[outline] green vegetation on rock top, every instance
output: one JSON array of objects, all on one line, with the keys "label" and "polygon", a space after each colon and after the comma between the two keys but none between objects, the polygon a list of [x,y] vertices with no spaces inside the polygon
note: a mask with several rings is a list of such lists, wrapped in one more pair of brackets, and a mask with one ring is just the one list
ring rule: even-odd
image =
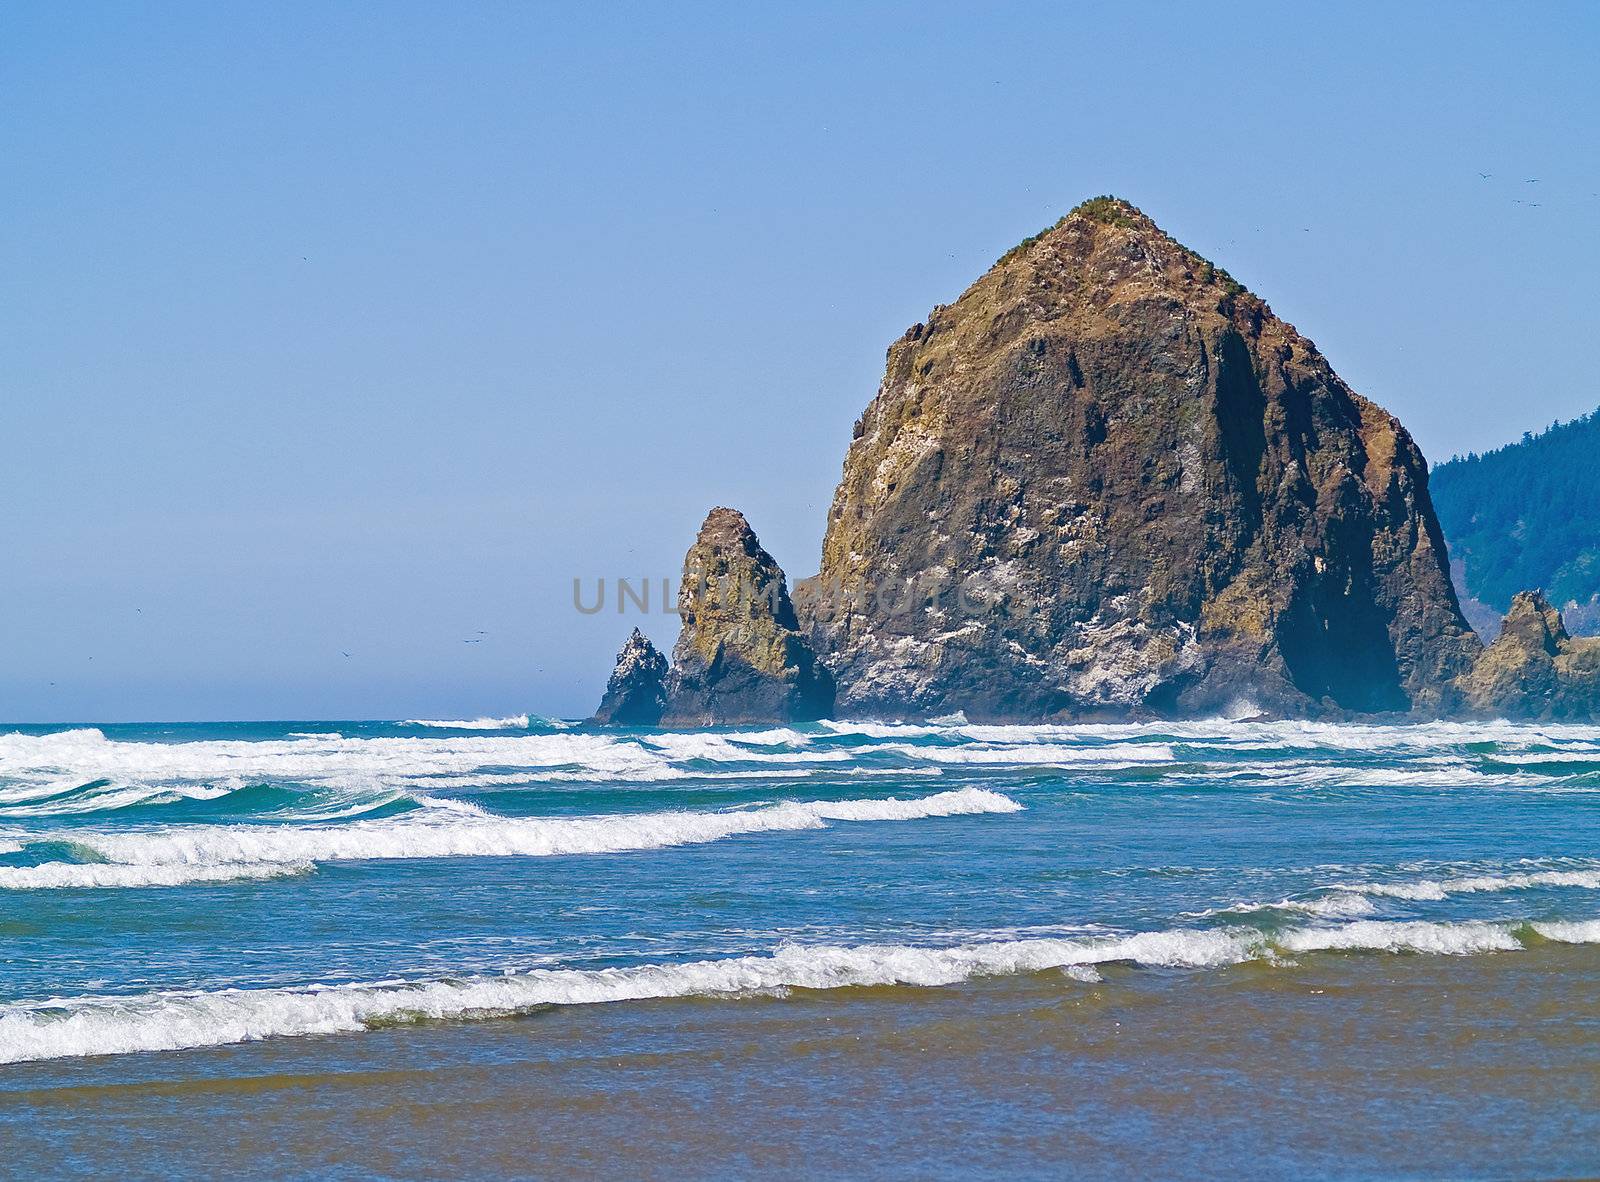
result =
[{"label": "green vegetation on rock top", "polygon": [[1069,216],[1077,214],[1105,224],[1123,227],[1132,227],[1141,216],[1141,211],[1125,200],[1111,195],[1103,195],[1083,201],[1070,212]]},{"label": "green vegetation on rock top", "polygon": [[[1132,203],[1112,195],[1102,195],[1084,200],[1051,225],[1024,239],[1000,256],[995,265],[1003,265],[1020,255],[1076,215],[1105,225],[1123,228],[1134,228],[1144,224],[1154,229],[1153,223]],[[1225,270],[1180,244],[1181,248],[1199,272],[1204,283],[1220,280],[1228,295],[1235,297],[1243,293],[1246,289]]]},{"label": "green vegetation on rock top", "polygon": [[1086,199],[1051,225],[1024,239],[1001,256],[997,261],[997,265],[1005,263],[1018,256],[1053,231],[1059,228],[1073,215],[1081,215],[1103,224],[1124,227],[1132,227],[1142,215],[1138,209],[1123,199],[1108,195]]}]

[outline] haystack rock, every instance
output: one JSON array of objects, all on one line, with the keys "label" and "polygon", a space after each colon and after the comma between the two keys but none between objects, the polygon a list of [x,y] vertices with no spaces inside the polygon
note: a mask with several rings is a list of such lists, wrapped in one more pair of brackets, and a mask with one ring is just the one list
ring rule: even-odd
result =
[{"label": "haystack rock", "polygon": [[603,699],[592,720],[599,724],[625,726],[656,726],[666,707],[666,682],[668,674],[668,662],[651,641],[636,627],[619,652],[614,670],[608,682]]},{"label": "haystack rock", "polygon": [[1600,717],[1600,638],[1569,636],[1559,611],[1551,606],[1542,593],[1535,591],[1516,594],[1496,640],[1457,683],[1465,709],[1477,715],[1539,721],[1566,720],[1589,720]]},{"label": "haystack rock", "polygon": [[[1098,197],[1009,252],[952,305],[939,308],[890,347],[883,384],[857,424],[829,517],[820,574],[796,590],[808,636],[837,679],[840,716],[925,717],[960,710],[975,721],[1245,713],[1309,715],[1440,710],[1482,647],[1459,610],[1420,452],[1395,417],[1351,390],[1310,342],[1224,272],[1175,241],[1129,203]],[[678,646],[687,657],[705,642],[697,625]]]},{"label": "haystack rock", "polygon": [[781,568],[760,544],[743,515],[733,509],[715,508],[709,513],[685,559],[677,602],[683,630],[674,649],[663,726],[694,726],[815,720],[828,715],[833,705],[833,682],[801,633]]}]

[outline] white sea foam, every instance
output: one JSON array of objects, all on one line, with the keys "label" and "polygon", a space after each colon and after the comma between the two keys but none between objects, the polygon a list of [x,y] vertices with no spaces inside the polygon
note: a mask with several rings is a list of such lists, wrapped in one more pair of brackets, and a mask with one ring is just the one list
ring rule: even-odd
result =
[{"label": "white sea foam", "polygon": [[481,731],[519,729],[527,729],[531,719],[526,713],[502,718],[483,717],[467,720],[409,719],[403,721],[401,725],[417,727]]},{"label": "white sea foam", "polygon": [[1325,918],[1351,918],[1373,914],[1377,910],[1371,900],[1360,895],[1341,892],[1327,896],[1304,899],[1283,899],[1273,902],[1247,902],[1190,913],[1192,918],[1207,918],[1223,915],[1244,915],[1270,911],[1280,911],[1312,915]]},{"label": "white sea foam", "polygon": [[1393,921],[1359,920],[1338,927],[1297,929],[1281,933],[1274,941],[1279,948],[1290,953],[1332,950],[1357,950],[1462,955],[1482,952],[1519,950],[1523,947],[1506,925],[1475,921],[1436,923],[1420,921]]},{"label": "white sea foam", "polygon": [[[1124,766],[1170,763],[1177,759],[1173,749],[1166,744],[1116,744],[1103,746],[1026,743],[1007,745],[984,744],[965,746],[922,746],[900,743],[888,743],[877,749],[910,759],[945,764],[985,764],[1075,767]],[[858,752],[846,752],[851,757],[857,757]]]},{"label": "white sea foam", "polygon": [[1436,901],[1446,899],[1446,893],[1437,881],[1425,880],[1417,882],[1373,883],[1343,885],[1339,889],[1368,895],[1414,901]]},{"label": "white sea foam", "polygon": [[[792,989],[827,990],[860,986],[945,986],[977,978],[1057,971],[1080,982],[1100,981],[1096,966],[1108,964],[1205,969],[1255,960],[1277,961],[1279,953],[1359,951],[1453,955],[1514,951],[1523,948],[1511,924],[1478,922],[1438,923],[1361,921],[1336,926],[1294,929],[1269,940],[1250,929],[1177,929],[1118,935],[983,941],[948,947],[876,944],[854,946],[782,944],[770,955],[602,969],[551,968],[442,980],[58,998],[0,1005],[0,1063],[203,1047],[281,1037],[356,1032],[382,1024],[514,1015],[545,1006],[597,1004],[693,996],[730,997],[779,994]],[[1600,942],[1600,921],[1530,924],[1548,940]]]},{"label": "white sea foam", "polygon": [[[731,741],[748,744],[806,746],[812,743],[812,736],[789,727],[781,727],[755,731],[732,732],[723,737]],[[666,736],[659,735],[652,738],[658,740]]]},{"label": "white sea foam", "polygon": [[1589,743],[1577,746],[1569,745],[1561,750],[1544,752],[1528,751],[1520,751],[1500,757],[1508,762],[1536,765],[1547,764],[1590,764],[1600,759],[1600,748]]},{"label": "white sea foam", "polygon": [[[817,751],[800,750],[771,752],[754,750],[738,744],[777,745],[784,741],[763,736],[759,733],[726,735],[699,732],[653,734],[641,740],[644,749],[663,754],[675,762],[698,760],[722,762],[791,763],[831,763],[846,762],[860,757],[858,752],[849,750]],[[804,740],[804,736],[795,735],[796,739]]]},{"label": "white sea foam", "polygon": [[127,888],[162,887],[280,877],[311,871],[311,863],[222,863],[207,865],[140,865],[52,862],[30,867],[0,867],[0,889],[21,890],[75,888]]},{"label": "white sea foam", "polygon": [[175,743],[113,741],[97,730],[77,730],[40,736],[0,735],[0,801],[17,801],[69,791],[101,779],[118,786],[160,786],[197,782],[205,784],[292,783],[364,790],[399,787],[426,787],[433,777],[473,773],[485,769],[519,769],[527,780],[574,772],[594,780],[654,779],[684,775],[663,754],[618,737],[576,733],[511,736],[447,736],[423,738],[349,738],[336,735],[264,741],[216,740]]},{"label": "white sea foam", "polygon": [[[72,831],[60,837],[130,871],[128,883],[118,883],[101,864],[49,863],[13,878],[0,874],[0,888],[24,889],[35,885],[168,885],[230,877],[218,868],[356,860],[570,855],[637,851],[711,842],[736,835],[825,828],[829,822],[904,821],[938,817],[1018,812],[1023,806],[1003,794],[974,787],[920,797],[783,803],[726,812],[672,812],[568,818],[509,818],[492,816],[471,805],[443,806],[393,819],[357,821],[339,825],[190,825],[121,832]],[[138,881],[130,870],[162,869],[163,880]],[[90,881],[71,883],[76,874]]]},{"label": "white sea foam", "polygon": [[80,997],[0,1006],[0,1063],[211,1046],[277,1037],[361,1031],[379,1023],[510,1015],[549,1005],[576,1005],[678,997],[768,994],[794,988],[823,990],[855,986],[943,986],[979,977],[1062,969],[1081,971],[1108,962],[1202,968],[1235,962],[1251,954],[1246,938],[1219,932],[1172,931],[1079,940],[1033,940],[979,943],[947,949],[900,945],[829,946],[781,945],[772,955],[597,970],[541,969],[497,977],[481,976],[449,981],[397,982],[306,988],[153,993],[129,997]]},{"label": "white sea foam", "polygon": [[[96,784],[64,795],[38,790],[32,793],[0,794],[0,817],[48,817],[112,811],[137,806],[190,800],[201,801],[218,799],[243,786],[242,782],[231,781],[223,784],[145,784],[123,787],[106,784]],[[45,796],[43,800],[30,803],[30,797]]]},{"label": "white sea foam", "polygon": [[1559,921],[1537,922],[1528,925],[1541,936],[1554,942],[1579,944],[1600,943],[1600,918],[1580,921]]},{"label": "white sea foam", "polygon": [[[107,806],[97,798],[113,790],[134,792],[123,803],[141,803],[169,790],[189,797],[256,784],[293,784],[374,795],[399,790],[422,794],[442,786],[479,783],[596,782],[652,782],[699,778],[742,778],[808,774],[808,766],[832,767],[854,758],[849,751],[760,750],[754,744],[772,737],[780,747],[786,741],[779,732],[750,734],[744,747],[739,735],[682,734],[641,737],[564,732],[523,735],[466,735],[408,738],[354,738],[331,734],[262,741],[212,740],[177,743],[114,741],[96,729],[41,735],[0,734],[0,809],[63,813],[93,811]],[[689,765],[692,760],[753,766],[710,770]]]},{"label": "white sea foam", "polygon": [[[727,732],[621,734],[537,728],[526,734],[531,717],[408,720],[414,725],[473,733],[355,739],[332,732],[297,732],[290,738],[256,741],[132,742],[84,728],[41,735],[0,734],[0,807],[67,814],[158,799],[158,791],[289,783],[354,792],[415,791],[464,782],[650,782],[760,775],[805,774],[889,760],[903,768],[1052,767],[1089,774],[1121,768],[1172,765],[1165,774],[1184,780],[1254,782],[1285,788],[1509,788],[1563,791],[1596,791],[1559,770],[1568,757],[1600,757],[1600,731],[1593,727],[1530,726],[1506,723],[1367,726],[1297,722],[1257,723],[1201,722],[1022,726],[971,724],[955,719],[916,724],[828,722],[816,730],[783,727]],[[1465,746],[1493,743],[1502,759],[1528,758],[1513,768],[1495,768]],[[1261,759],[1261,751],[1292,751],[1293,758]],[[106,794],[124,790],[151,794],[113,799]],[[818,743],[818,735],[854,741]]]},{"label": "white sea foam", "polygon": [[1411,882],[1365,883],[1341,886],[1336,889],[1368,895],[1418,901],[1440,901],[1454,894],[1514,891],[1545,887],[1555,887],[1600,890],[1600,870],[1542,870],[1539,871],[1420,880]]},{"label": "white sea foam", "polygon": [[1218,720],[1199,720],[1186,722],[1080,725],[1066,729],[1077,734],[1130,739],[1160,737],[1200,744],[1212,744],[1238,751],[1284,748],[1307,748],[1365,753],[1459,748],[1472,744],[1490,743],[1513,750],[1538,746],[1566,747],[1592,751],[1600,750],[1600,729],[1586,724],[1530,724],[1502,721],[1387,724],[1336,723],[1293,720],[1253,723]]},{"label": "white sea foam", "polygon": [[827,730],[839,735],[852,735],[870,738],[895,738],[918,737],[952,732],[952,727],[945,725],[926,725],[910,723],[823,720],[819,725]]}]

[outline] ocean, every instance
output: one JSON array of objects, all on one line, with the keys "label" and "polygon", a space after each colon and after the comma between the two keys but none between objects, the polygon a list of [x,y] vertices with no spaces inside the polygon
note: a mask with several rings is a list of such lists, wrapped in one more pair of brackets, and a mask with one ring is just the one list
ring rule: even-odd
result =
[{"label": "ocean", "polygon": [[0,745],[0,1175],[709,1176],[1572,1177],[1600,1169],[1600,727],[1449,723],[1390,725],[1227,722],[1017,727],[848,723],[688,732],[612,731],[518,716],[510,719],[7,727]]}]

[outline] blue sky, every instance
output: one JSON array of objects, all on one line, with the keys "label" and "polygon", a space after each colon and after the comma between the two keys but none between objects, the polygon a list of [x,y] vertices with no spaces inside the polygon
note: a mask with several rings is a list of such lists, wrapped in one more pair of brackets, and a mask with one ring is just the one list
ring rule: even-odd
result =
[{"label": "blue sky", "polygon": [[[971,5],[665,6],[325,4],[6,5],[0,9],[0,313],[4,609],[0,613],[0,720],[23,721],[586,714],[633,619],[573,611],[573,578],[672,575],[708,506],[739,506],[794,578],[811,573],[852,423],[875,391],[888,341],[961,290],[1008,247],[1090,194],[1122,194],[1266,298],[1318,344],[1352,385],[1398,413],[1434,461],[1600,405],[1592,358],[1600,305],[1600,10],[1582,4],[1414,6]],[[643,623],[665,646],[677,621],[659,613]]]}]

